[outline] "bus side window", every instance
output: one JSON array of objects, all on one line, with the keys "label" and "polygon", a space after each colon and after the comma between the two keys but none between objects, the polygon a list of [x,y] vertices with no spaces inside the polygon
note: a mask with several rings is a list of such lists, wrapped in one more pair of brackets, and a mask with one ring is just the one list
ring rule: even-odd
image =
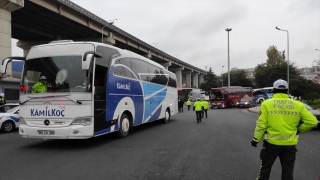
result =
[{"label": "bus side window", "polygon": [[139,79],[139,75],[140,75],[141,80],[146,81],[150,81],[150,78],[148,74],[149,74],[148,67],[148,63],[144,61],[137,59],[133,59],[135,58],[131,59],[132,70],[136,75]]}]

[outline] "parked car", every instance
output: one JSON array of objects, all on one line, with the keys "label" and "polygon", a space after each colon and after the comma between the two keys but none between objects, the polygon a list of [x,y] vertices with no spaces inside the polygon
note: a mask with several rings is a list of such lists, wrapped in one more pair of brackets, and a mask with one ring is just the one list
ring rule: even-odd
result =
[{"label": "parked car", "polygon": [[244,98],[241,98],[239,104],[238,103],[238,108],[246,107],[250,108],[251,107],[255,107],[256,105],[256,99],[253,97],[248,97]]},{"label": "parked car", "polygon": [[313,108],[310,106],[304,103],[304,104],[306,108],[307,109],[317,118],[318,122],[317,128],[320,128],[320,111],[316,110],[317,109]]},{"label": "parked car", "polygon": [[2,132],[10,132],[19,127],[19,104],[17,103],[7,103],[7,104],[0,106],[0,128]]}]

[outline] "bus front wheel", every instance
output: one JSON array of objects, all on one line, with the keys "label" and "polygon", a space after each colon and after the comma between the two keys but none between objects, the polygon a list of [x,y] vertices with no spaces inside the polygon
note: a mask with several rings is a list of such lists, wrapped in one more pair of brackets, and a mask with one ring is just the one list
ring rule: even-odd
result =
[{"label": "bus front wheel", "polygon": [[170,118],[170,110],[168,109],[166,109],[165,116],[163,120],[164,125],[165,124],[169,122]]},{"label": "bus front wheel", "polygon": [[126,137],[129,133],[130,125],[130,120],[127,114],[123,113],[125,114],[122,114],[119,125],[120,125],[119,130],[119,135],[122,139],[122,137]]}]

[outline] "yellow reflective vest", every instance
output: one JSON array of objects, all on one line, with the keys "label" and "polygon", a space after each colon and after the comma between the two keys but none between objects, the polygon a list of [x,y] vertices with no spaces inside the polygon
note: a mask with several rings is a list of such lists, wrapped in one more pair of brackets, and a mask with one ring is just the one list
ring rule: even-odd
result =
[{"label": "yellow reflective vest", "polygon": [[39,82],[35,84],[32,88],[32,93],[46,93],[47,92],[47,88],[46,84],[41,83],[43,82]]},{"label": "yellow reflective vest", "polygon": [[205,110],[206,108],[206,111],[209,107],[208,101],[203,100],[202,103],[202,104]]},{"label": "yellow reflective vest", "polygon": [[191,105],[191,101],[189,99],[186,103],[186,105],[189,105],[187,106]]},{"label": "yellow reflective vest", "polygon": [[201,111],[202,109],[202,102],[201,101],[197,101],[194,103],[195,111]]},{"label": "yellow reflective vest", "polygon": [[[264,135],[265,134],[266,141],[272,144],[277,145],[296,145],[298,142],[298,135],[297,137],[298,125],[300,130],[300,133],[304,133],[309,130],[315,127],[318,122],[315,116],[309,111],[305,108],[304,104],[298,101],[289,98],[287,94],[277,93],[272,96],[272,98],[264,101],[261,105],[260,111],[260,115],[256,123],[253,140],[259,142]],[[302,120],[302,124],[299,126],[299,121]]]}]

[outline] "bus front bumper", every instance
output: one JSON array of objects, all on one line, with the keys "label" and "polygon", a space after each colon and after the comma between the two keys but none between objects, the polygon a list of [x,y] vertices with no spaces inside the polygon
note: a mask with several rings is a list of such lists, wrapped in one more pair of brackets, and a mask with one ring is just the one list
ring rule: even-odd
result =
[{"label": "bus front bumper", "polygon": [[27,138],[31,138],[52,139],[86,139],[92,137],[93,137],[93,131],[91,127],[89,126],[76,125],[65,127],[54,128],[38,127],[31,127],[27,125],[23,124],[19,124],[19,135],[22,137]]}]

